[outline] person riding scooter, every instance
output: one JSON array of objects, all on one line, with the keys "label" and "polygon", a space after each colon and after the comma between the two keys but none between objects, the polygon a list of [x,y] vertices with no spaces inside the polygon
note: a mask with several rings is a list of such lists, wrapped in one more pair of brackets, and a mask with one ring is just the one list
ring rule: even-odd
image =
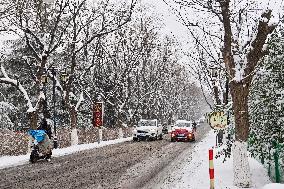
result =
[{"label": "person riding scooter", "polygon": [[30,157],[30,161],[33,163],[37,161],[39,159],[45,159],[49,162],[52,154],[52,148],[51,141],[52,135],[51,128],[47,123],[47,121],[44,117],[40,125],[37,129],[38,130],[31,130],[30,129],[29,134],[33,137],[34,141],[32,148],[32,151]]},{"label": "person riding scooter", "polygon": [[52,137],[52,131],[50,126],[47,122],[46,118],[43,118],[41,122],[39,128],[38,126],[37,130],[44,130],[48,136],[50,140]]}]

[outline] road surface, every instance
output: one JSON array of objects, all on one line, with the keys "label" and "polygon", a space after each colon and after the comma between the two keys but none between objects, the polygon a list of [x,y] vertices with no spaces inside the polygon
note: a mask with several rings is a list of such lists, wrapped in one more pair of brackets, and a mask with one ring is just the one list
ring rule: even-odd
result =
[{"label": "road surface", "polygon": [[[103,147],[91,150],[88,150],[65,156],[53,158],[51,162],[40,161],[35,164],[28,164],[4,169],[0,170],[0,188],[3,189],[13,188],[18,189],[29,189],[33,188],[50,189],[50,188],[57,189],[68,188],[109,189],[120,188],[124,189],[147,188],[154,188],[154,185],[164,181],[161,179],[166,177],[168,171],[171,171],[169,165],[180,164],[180,159],[186,149],[187,152],[191,149],[202,139],[209,129],[209,125],[203,124],[198,129],[198,137],[196,142],[170,142],[168,135],[165,135],[163,140],[152,141],[148,142],[143,141],[139,142],[127,142]],[[187,161],[194,157],[194,154],[187,155]]]}]

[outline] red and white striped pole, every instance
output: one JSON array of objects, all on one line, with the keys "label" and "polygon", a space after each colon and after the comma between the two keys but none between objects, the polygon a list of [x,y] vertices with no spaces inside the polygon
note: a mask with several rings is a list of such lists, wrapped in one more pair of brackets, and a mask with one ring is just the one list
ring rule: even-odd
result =
[{"label": "red and white striped pole", "polygon": [[214,172],[213,157],[213,149],[209,149],[209,169],[210,183],[210,189],[214,189]]}]

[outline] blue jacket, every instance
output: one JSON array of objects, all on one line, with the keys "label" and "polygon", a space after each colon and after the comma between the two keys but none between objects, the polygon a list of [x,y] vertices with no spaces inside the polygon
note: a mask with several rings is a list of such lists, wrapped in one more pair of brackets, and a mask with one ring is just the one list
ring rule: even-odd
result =
[{"label": "blue jacket", "polygon": [[28,133],[29,134],[38,142],[42,142],[45,138],[45,136],[46,132],[43,130],[29,130]]}]

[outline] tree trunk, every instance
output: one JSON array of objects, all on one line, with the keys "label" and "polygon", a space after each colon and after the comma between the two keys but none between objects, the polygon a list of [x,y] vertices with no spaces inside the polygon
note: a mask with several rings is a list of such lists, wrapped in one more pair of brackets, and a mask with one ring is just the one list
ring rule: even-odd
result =
[{"label": "tree trunk", "polygon": [[37,129],[37,114],[34,110],[34,112],[30,112],[29,111],[28,116],[30,120],[30,128],[34,130]]},{"label": "tree trunk", "polygon": [[233,104],[233,108],[235,119],[235,142],[233,146],[233,156],[234,178],[234,185],[240,187],[247,188],[251,186],[251,179],[250,170],[247,153],[247,141],[249,133],[249,122],[248,103],[249,85],[247,84],[232,82],[230,87],[232,96]]},{"label": "tree trunk", "polygon": [[235,118],[236,140],[243,142],[246,142],[248,137],[249,131],[249,121],[248,106],[248,102],[249,88],[248,84],[238,83],[232,83],[231,86],[231,91],[233,103],[233,109]]},{"label": "tree trunk", "polygon": [[76,145],[78,145],[78,136],[76,127],[77,125],[77,113],[75,109],[75,106],[73,106],[70,108],[71,122],[71,146]]},{"label": "tree trunk", "polygon": [[75,129],[77,125],[77,113],[75,109],[75,106],[73,106],[70,108],[71,122],[71,129]]},{"label": "tree trunk", "polygon": [[[36,130],[37,128],[37,114],[34,110],[33,112],[28,112],[28,116],[30,121],[30,129]],[[29,139],[28,144],[27,153],[31,153],[32,145],[33,139],[31,135],[29,135]]]}]

